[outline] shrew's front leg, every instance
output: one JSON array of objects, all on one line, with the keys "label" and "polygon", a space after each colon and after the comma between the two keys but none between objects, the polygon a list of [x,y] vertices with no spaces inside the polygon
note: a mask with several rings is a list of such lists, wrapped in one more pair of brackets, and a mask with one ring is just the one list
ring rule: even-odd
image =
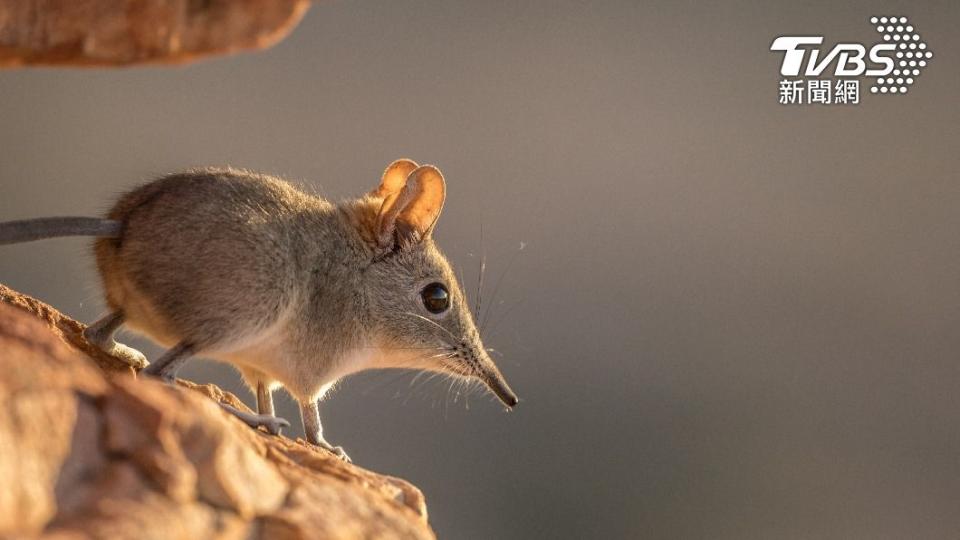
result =
[{"label": "shrew's front leg", "polygon": [[328,450],[347,462],[351,461],[341,446],[333,446],[323,438],[322,427],[319,416],[319,411],[318,400],[313,401],[300,404],[301,413],[306,439],[313,444]]},{"label": "shrew's front leg", "polygon": [[273,398],[269,385],[262,380],[257,381],[257,402],[258,412],[262,415],[274,416],[275,412]]}]

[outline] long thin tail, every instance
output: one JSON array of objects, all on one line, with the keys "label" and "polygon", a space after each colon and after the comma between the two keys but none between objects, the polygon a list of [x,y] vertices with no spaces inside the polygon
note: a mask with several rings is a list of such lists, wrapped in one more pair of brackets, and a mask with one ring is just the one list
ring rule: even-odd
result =
[{"label": "long thin tail", "polygon": [[122,229],[122,222],[115,220],[86,217],[52,217],[13,221],[0,223],[0,245],[27,242],[50,238],[72,236],[120,237]]}]

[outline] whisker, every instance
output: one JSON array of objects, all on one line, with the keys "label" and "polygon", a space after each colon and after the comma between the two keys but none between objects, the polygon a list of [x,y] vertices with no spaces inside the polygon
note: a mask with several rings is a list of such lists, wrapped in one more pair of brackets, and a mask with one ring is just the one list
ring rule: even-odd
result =
[{"label": "whisker", "polygon": [[[414,359],[415,362],[418,362],[426,360],[430,360],[440,358],[446,358],[444,359],[452,358],[456,356],[456,352],[448,352],[444,353],[436,354],[435,355]],[[412,368],[415,369],[424,369],[422,368]]]},{"label": "whisker", "polygon": [[[420,370],[414,378],[410,382],[408,386],[409,391],[407,395],[403,400],[403,404],[406,405],[411,397],[422,387],[429,383],[436,376],[441,374],[437,372],[431,372],[424,370]],[[431,375],[425,379],[421,380],[421,377],[428,372]]]},{"label": "whisker", "polygon": [[409,387],[409,391],[404,399],[402,405],[406,405],[411,397],[413,396],[414,392],[414,384],[419,377],[426,372],[422,371],[416,375],[413,379]]},{"label": "whisker", "polygon": [[484,314],[482,322],[480,323],[481,333],[489,321],[489,319],[493,306],[503,280],[512,267],[525,246],[525,244],[521,242],[520,248],[516,251],[514,253],[504,270],[501,273],[497,281],[491,294],[491,305]]},{"label": "whisker", "polygon": [[483,236],[483,222],[481,218],[480,225],[480,234],[481,250],[480,267],[477,288],[477,303],[475,309],[475,318],[479,317],[482,301],[482,292],[486,263],[486,254]]},{"label": "whisker", "polygon": [[435,322],[421,315],[411,312],[403,312],[404,314],[416,317],[425,321],[435,326],[450,336],[455,342],[459,342],[459,339],[451,332],[442,326]]},{"label": "whisker", "polygon": [[411,370],[400,370],[400,372],[392,375],[384,380],[377,381],[376,383],[369,386],[360,394],[367,395],[371,392],[382,388],[398,381],[410,373]]},{"label": "whisker", "polygon": [[409,385],[410,388],[413,388],[418,379],[428,372],[424,370],[419,370],[415,377],[414,376]]},{"label": "whisker", "polygon": [[[448,401],[449,400],[450,395],[453,394],[455,385],[456,385],[456,379],[451,378],[450,384],[449,384],[446,397]],[[456,403],[457,399],[458,399],[459,393],[455,394],[454,395],[454,403]]]},{"label": "whisker", "polygon": [[[396,368],[400,373],[368,387],[362,394],[365,395],[374,390],[382,388],[382,387],[395,382],[413,371],[424,372],[422,368],[412,366],[410,367]],[[452,357],[455,353],[446,351],[431,355],[427,354],[416,357],[409,361],[414,364],[437,358]],[[443,349],[436,349],[442,352]]]},{"label": "whisker", "polygon": [[367,349],[390,350],[444,350],[440,347],[425,346],[419,347],[387,347],[369,346],[367,347],[357,347],[357,349]]},{"label": "whisker", "polygon": [[509,307],[489,329],[489,334],[492,335],[495,331],[501,324],[511,314],[515,311],[517,307],[523,304],[525,300],[521,299]]},{"label": "whisker", "polygon": [[[438,376],[446,375],[446,373],[441,371],[425,370],[421,370],[411,383],[411,389],[418,379],[425,373],[429,373],[429,377],[420,384],[425,384],[429,383],[432,379]],[[456,356],[456,353],[448,353],[450,354],[436,356],[441,357],[452,358]]]},{"label": "whisker", "polygon": [[[463,401],[465,408],[469,410],[471,396],[486,389],[476,377],[473,369],[468,366],[455,363],[445,365],[439,369],[436,364],[431,364],[430,360],[439,358],[448,359],[458,357],[458,352],[452,348],[442,347],[398,347],[395,349],[422,350],[426,352],[406,360],[410,365],[398,369],[399,373],[375,382],[363,391],[363,396],[374,390],[394,383],[413,372],[417,372],[406,385],[409,390],[403,400],[404,405],[423,387],[430,384],[435,378],[448,378],[447,388],[442,397],[437,396],[434,401],[434,408],[439,402],[444,412],[444,419],[448,418],[451,403],[458,404]],[[393,398],[399,398],[402,390],[398,389],[394,394]],[[406,313],[419,318],[424,318],[416,313]],[[430,323],[436,325],[435,322],[425,319]]]}]

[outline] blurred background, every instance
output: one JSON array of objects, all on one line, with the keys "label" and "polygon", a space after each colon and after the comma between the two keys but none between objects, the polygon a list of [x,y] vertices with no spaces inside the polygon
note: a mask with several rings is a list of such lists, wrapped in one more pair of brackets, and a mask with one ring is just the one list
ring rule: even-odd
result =
[{"label": "blurred background", "polygon": [[[485,302],[491,308],[486,343],[504,353],[498,363],[524,401],[512,414],[484,395],[458,396],[446,384],[383,372],[350,378],[321,408],[326,434],[364,467],[409,479],[426,493],[432,523],[441,538],[944,538],[960,531],[960,362],[960,236],[958,4],[954,2],[726,2],[721,5],[686,2],[488,2],[406,1],[317,2],[291,36],[266,52],[209,60],[183,67],[0,70],[0,219],[99,214],[121,192],[156,175],[192,166],[229,164],[284,175],[337,200],[374,187],[386,163],[403,156],[440,166],[449,181],[448,201],[436,234],[474,297],[481,254],[486,254]],[[825,43],[878,40],[870,15],[907,15],[936,55],[905,96],[862,96],[859,106],[780,106],[777,94],[781,55],[768,50],[776,35],[825,35]],[[87,240],[63,239],[2,248],[0,281],[88,322],[104,312]],[[254,403],[231,367],[197,361],[181,376],[219,384]],[[295,406],[283,396],[279,412],[300,425]],[[159,350],[129,334],[124,339],[155,358]]]}]

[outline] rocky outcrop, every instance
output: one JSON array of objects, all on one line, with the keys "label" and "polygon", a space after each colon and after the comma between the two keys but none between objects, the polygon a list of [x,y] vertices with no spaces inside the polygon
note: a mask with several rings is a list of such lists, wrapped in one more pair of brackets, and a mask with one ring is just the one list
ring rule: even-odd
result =
[{"label": "rocky outcrop", "polygon": [[221,409],[217,401],[245,408],[236,397],[212,385],[202,386],[182,382],[179,388],[136,377],[131,366],[91,349],[82,339],[82,325],[42,303],[0,285],[0,535],[4,538],[134,538],[138,539],[217,538],[227,539],[344,538],[432,538],[422,494],[408,482],[366,471],[305,443],[251,429]]},{"label": "rocky outcrop", "polygon": [[297,24],[310,5],[306,0],[0,0],[0,67],[28,65],[119,65],[146,63],[179,63],[214,54],[224,54],[242,50],[267,48],[285,37]]}]

